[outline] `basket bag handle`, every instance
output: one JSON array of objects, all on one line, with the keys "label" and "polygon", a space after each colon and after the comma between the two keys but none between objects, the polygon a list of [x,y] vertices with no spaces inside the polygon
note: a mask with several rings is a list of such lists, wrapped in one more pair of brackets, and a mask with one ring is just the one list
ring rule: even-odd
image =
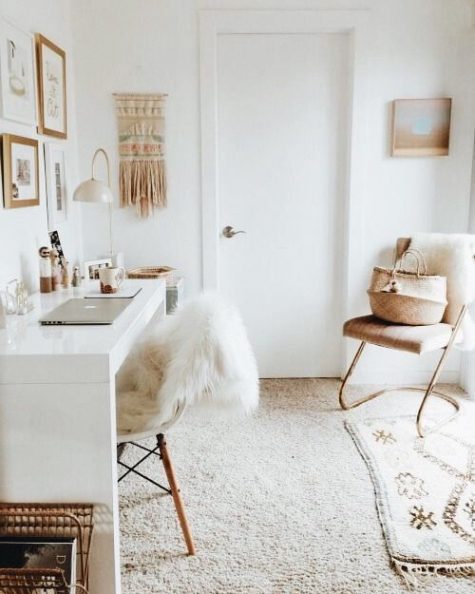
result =
[{"label": "basket bag handle", "polygon": [[400,258],[395,261],[394,266],[392,270],[391,276],[395,277],[396,273],[400,272],[404,272],[403,268],[403,264],[405,259],[407,255],[413,256],[416,261],[417,266],[416,269],[416,275],[419,280],[421,274],[426,276],[427,272],[427,267],[425,259],[421,251],[415,248],[408,248],[401,256]]}]

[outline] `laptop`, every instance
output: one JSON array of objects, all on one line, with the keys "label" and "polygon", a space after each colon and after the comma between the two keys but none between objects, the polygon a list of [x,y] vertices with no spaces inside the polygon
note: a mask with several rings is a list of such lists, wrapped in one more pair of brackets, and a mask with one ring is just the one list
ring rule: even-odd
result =
[{"label": "laptop", "polygon": [[73,298],[55,308],[49,313],[38,320],[43,325],[105,325],[112,324],[117,317],[122,313],[131,301],[126,299],[108,300],[99,298],[95,299]]}]

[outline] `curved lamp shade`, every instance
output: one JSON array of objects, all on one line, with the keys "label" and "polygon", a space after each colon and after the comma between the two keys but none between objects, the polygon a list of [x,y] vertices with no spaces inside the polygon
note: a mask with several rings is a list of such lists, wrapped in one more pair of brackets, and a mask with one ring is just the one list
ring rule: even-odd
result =
[{"label": "curved lamp shade", "polygon": [[72,200],[77,201],[95,203],[113,203],[113,195],[109,186],[103,182],[95,179],[91,179],[81,183],[74,192]]}]

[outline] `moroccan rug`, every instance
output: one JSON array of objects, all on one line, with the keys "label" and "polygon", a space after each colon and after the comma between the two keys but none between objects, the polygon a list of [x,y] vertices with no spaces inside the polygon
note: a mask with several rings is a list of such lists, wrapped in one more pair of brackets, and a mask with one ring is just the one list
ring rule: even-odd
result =
[{"label": "moroccan rug", "polygon": [[420,577],[439,574],[475,575],[475,437],[472,427],[468,429],[455,420],[437,432],[427,435],[424,439],[417,437],[414,417],[408,417],[375,418],[355,423],[345,422],[346,427],[368,467],[374,484],[377,508],[391,560],[397,570],[411,586],[417,585]]}]

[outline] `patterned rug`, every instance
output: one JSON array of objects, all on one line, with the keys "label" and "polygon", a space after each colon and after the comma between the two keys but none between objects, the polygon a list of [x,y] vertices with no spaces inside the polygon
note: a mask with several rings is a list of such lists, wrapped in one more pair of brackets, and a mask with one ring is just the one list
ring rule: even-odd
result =
[{"label": "patterned rug", "polygon": [[430,434],[423,439],[416,436],[415,417],[372,418],[358,423],[345,422],[346,427],[368,467],[374,484],[377,508],[390,556],[395,568],[406,580],[410,586],[416,586],[420,577],[440,574],[475,575],[475,437],[472,424],[469,428],[467,422],[453,421],[436,433]]}]

